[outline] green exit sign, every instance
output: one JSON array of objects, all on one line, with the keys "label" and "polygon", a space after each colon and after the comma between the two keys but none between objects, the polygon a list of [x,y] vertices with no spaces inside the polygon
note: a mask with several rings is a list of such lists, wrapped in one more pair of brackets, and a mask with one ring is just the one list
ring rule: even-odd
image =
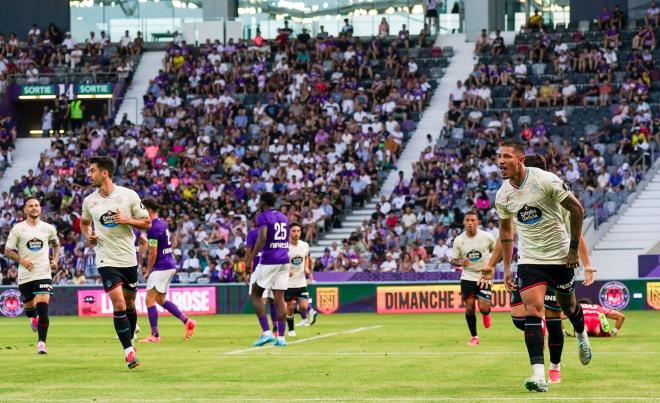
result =
[{"label": "green exit sign", "polygon": [[77,89],[77,95],[107,95],[112,94],[111,84],[107,83],[105,84],[78,84]]},{"label": "green exit sign", "polygon": [[21,96],[56,96],[55,89],[55,85],[21,85]]}]

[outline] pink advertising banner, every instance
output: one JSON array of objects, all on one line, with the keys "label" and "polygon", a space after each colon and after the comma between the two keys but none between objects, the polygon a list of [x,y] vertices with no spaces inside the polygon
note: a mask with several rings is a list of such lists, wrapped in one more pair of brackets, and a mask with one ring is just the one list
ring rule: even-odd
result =
[{"label": "pink advertising banner", "polygon": [[[181,311],[188,315],[216,314],[216,287],[172,287],[167,294],[167,299],[177,305]],[[83,289],[78,291],[78,316],[112,316],[113,312],[112,305],[110,299],[102,289]],[[136,304],[136,308],[139,315],[147,315],[147,309],[145,304],[146,290],[139,290],[137,295]],[[169,313],[157,304],[157,307],[160,315],[169,315]]]}]

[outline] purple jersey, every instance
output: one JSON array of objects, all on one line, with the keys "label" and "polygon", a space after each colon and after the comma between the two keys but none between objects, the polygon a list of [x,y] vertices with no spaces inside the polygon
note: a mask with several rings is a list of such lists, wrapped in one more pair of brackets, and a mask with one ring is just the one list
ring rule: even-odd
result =
[{"label": "purple jersey", "polygon": [[162,218],[157,218],[152,221],[152,226],[147,232],[147,236],[150,247],[157,246],[157,251],[156,260],[153,269],[154,271],[176,269],[176,264],[172,252],[172,248],[169,230],[166,222]]},{"label": "purple jersey", "polygon": [[280,212],[273,210],[269,210],[263,212],[256,217],[256,224],[258,228],[265,226],[267,230],[266,242],[260,252],[262,253],[260,263],[266,265],[270,265],[285,264],[289,263],[288,252],[289,247],[288,238],[288,218]]},{"label": "purple jersey", "polygon": [[[248,232],[246,239],[246,247],[251,249],[255,246],[258,235],[258,230],[259,229],[255,228]],[[260,259],[260,254],[258,254],[254,256],[253,261],[251,267],[251,271],[254,271],[259,263]]]}]

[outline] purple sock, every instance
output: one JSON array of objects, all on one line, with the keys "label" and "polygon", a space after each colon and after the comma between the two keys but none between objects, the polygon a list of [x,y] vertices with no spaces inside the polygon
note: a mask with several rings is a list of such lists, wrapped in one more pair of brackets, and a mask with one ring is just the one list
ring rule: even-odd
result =
[{"label": "purple sock", "polygon": [[275,304],[269,304],[270,315],[273,326],[274,327],[276,326],[277,322],[277,313]]},{"label": "purple sock", "polygon": [[163,308],[170,312],[171,314],[175,316],[185,324],[186,323],[188,319],[186,315],[182,313],[176,305],[170,301],[166,301],[163,305]]},{"label": "purple sock", "polygon": [[148,308],[148,316],[151,328],[151,334],[154,336],[159,336],[158,323],[158,312],[156,307],[155,305],[153,306]]},{"label": "purple sock", "polygon": [[285,333],[286,328],[286,324],[285,320],[281,320],[277,322],[278,324],[278,335],[281,337],[283,337]]},{"label": "purple sock", "polygon": [[311,303],[309,303],[307,309],[307,313],[311,312],[313,308],[312,307]]},{"label": "purple sock", "polygon": [[265,315],[261,316],[258,316],[258,319],[263,332],[269,331],[270,330],[267,316]]},{"label": "purple sock", "polygon": [[[302,310],[301,312],[300,310],[300,315],[303,320],[307,318],[307,316],[308,310]],[[309,305],[308,306],[309,308]]]}]

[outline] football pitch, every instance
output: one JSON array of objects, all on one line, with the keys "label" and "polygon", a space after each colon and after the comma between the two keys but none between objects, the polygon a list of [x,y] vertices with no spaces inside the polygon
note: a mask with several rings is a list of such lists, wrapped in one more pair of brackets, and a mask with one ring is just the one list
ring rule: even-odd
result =
[{"label": "football pitch", "polygon": [[[297,328],[298,337],[287,337],[288,347],[250,348],[258,334],[257,320],[253,315],[221,315],[196,317],[199,324],[192,340],[183,341],[183,326],[172,317],[160,317],[161,344],[137,345],[141,366],[134,370],[127,369],[110,318],[51,317],[48,343],[49,355],[36,356],[36,337],[30,330],[27,318],[0,319],[0,401],[257,401],[485,401],[511,400],[568,401],[647,401],[660,398],[660,346],[657,331],[660,326],[660,313],[646,311],[630,311],[620,337],[592,339],[593,361],[586,368],[579,363],[575,339],[567,337],[563,355],[561,384],[551,385],[548,394],[525,392],[523,383],[530,370],[522,333],[513,326],[507,313],[494,314],[492,327],[486,331],[479,322],[480,346],[467,346],[469,334],[462,314],[379,315],[373,314],[341,314],[320,316],[316,326]],[[146,337],[149,327],[146,317],[140,317],[141,336]]]}]

